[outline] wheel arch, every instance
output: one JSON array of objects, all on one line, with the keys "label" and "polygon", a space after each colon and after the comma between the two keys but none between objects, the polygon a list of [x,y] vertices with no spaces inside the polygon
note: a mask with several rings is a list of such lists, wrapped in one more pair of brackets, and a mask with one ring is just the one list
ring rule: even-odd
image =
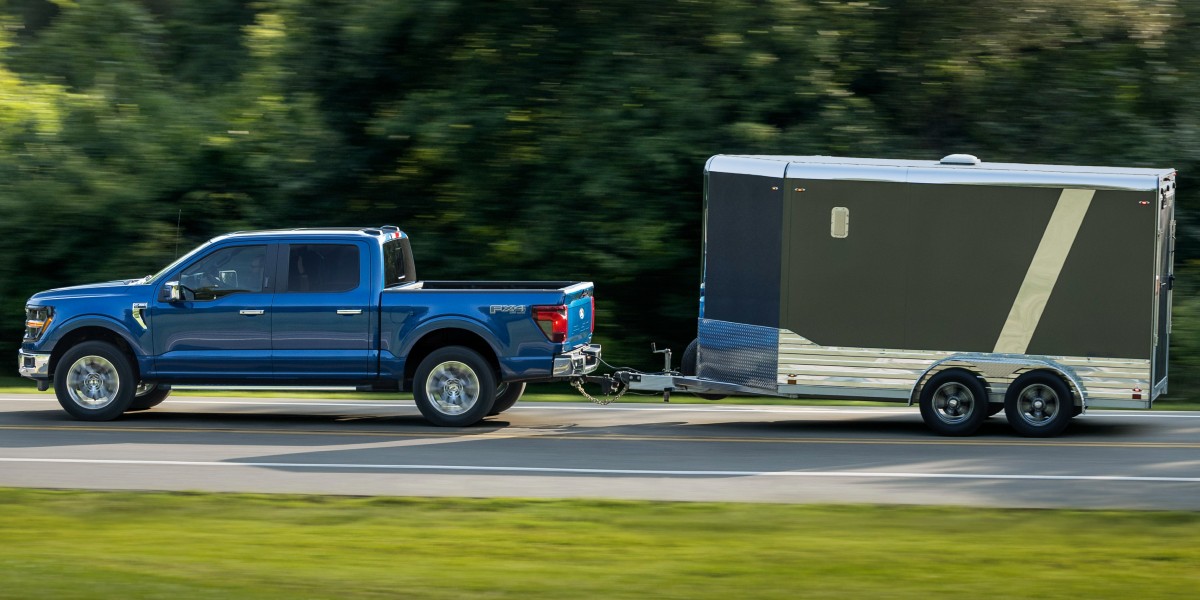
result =
[{"label": "wheel arch", "polygon": [[405,355],[402,389],[412,389],[412,382],[419,365],[428,355],[440,348],[451,346],[461,346],[469,348],[479,353],[492,369],[497,381],[501,380],[502,371],[499,362],[499,354],[489,333],[479,331],[476,327],[463,326],[462,322],[443,323],[440,327],[430,328],[419,335],[406,350]]},{"label": "wheel arch", "polygon": [[128,357],[133,368],[135,377],[140,377],[141,367],[139,357],[144,356],[140,347],[118,328],[114,327],[102,318],[72,321],[70,329],[60,330],[54,343],[48,367],[49,374],[54,373],[62,356],[71,348],[86,341],[102,341],[113,345]]}]

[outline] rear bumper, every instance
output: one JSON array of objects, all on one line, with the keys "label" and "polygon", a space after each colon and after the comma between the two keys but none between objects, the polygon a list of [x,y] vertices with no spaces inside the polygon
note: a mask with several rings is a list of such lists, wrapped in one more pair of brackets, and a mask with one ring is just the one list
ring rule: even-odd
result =
[{"label": "rear bumper", "polygon": [[21,376],[33,379],[45,379],[49,377],[48,369],[51,353],[33,353],[20,350],[18,354],[18,361],[19,373]]},{"label": "rear bumper", "polygon": [[601,346],[597,344],[589,344],[555,357],[553,364],[553,376],[557,378],[579,376],[588,374],[596,370],[600,366]]}]

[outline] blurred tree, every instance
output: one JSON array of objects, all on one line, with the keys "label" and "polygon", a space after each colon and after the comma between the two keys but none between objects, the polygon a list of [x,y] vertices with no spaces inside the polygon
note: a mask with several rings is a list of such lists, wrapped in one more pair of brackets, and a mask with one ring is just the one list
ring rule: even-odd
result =
[{"label": "blurred tree", "polygon": [[[1185,178],[1200,166],[1200,40],[1200,4],[1167,0],[962,0],[830,2],[782,0],[575,1],[571,2],[240,0],[13,0],[4,8],[0,73],[0,286],[0,351],[16,347],[22,300],[43,287],[153,272],[175,253],[175,219],[182,215],[183,247],[227,230],[262,227],[396,223],[411,232],[423,277],[586,278],[598,282],[599,336],[612,360],[655,366],[644,346],[652,339],[681,349],[693,335],[700,267],[701,166],[710,154],[739,152],[936,158],[951,152],[975,152],[986,160],[1177,167],[1183,173],[1180,259],[1200,261],[1199,189]],[[1177,366],[1200,370],[1193,332],[1177,330]]]}]

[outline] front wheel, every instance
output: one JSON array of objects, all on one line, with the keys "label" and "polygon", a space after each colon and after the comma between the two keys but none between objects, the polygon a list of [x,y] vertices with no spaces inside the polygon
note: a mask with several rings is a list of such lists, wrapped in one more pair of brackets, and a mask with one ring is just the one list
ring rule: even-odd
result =
[{"label": "front wheel", "polygon": [[496,378],[490,366],[478,352],[462,346],[449,346],[433,352],[420,363],[416,371],[413,384],[414,399],[419,410],[428,421],[437,426],[463,427],[475,424],[489,414],[493,407],[497,391]]},{"label": "front wheel", "polygon": [[497,415],[511,408],[519,400],[526,388],[525,382],[518,382],[516,383],[503,383],[497,388],[496,397],[491,410],[487,416],[492,416]]},{"label": "front wheel", "polygon": [[117,418],[126,411],[134,397],[137,384],[130,359],[114,345],[100,341],[86,341],[67,350],[59,360],[55,371],[54,382],[56,397],[65,411],[76,419],[91,421],[105,421]]},{"label": "front wheel", "polygon": [[171,389],[168,385],[149,383],[140,383],[136,389],[134,398],[128,407],[127,412],[142,411],[152,408],[162,403],[171,394]]},{"label": "front wheel", "polygon": [[986,390],[977,376],[970,372],[958,369],[952,369],[937,374],[923,387],[920,398],[920,411],[926,425],[938,434],[948,436],[965,436],[974,434],[988,416],[988,399]]}]

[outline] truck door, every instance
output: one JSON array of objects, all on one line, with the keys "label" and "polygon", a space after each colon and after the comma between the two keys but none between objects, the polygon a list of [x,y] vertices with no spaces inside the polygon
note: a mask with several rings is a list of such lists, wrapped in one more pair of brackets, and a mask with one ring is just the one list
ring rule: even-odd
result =
[{"label": "truck door", "polygon": [[293,244],[281,248],[280,285],[274,306],[272,352],[276,378],[290,378],[342,380],[362,380],[374,375],[371,360],[371,325],[375,316],[373,301],[377,284],[373,282],[366,244],[354,242]]},{"label": "truck door", "polygon": [[271,377],[271,315],[273,288],[270,273],[274,260],[275,245],[259,244],[237,244],[214,249],[165,279],[180,282],[184,301],[170,302],[164,285],[150,311],[149,327],[155,354],[155,365],[158,376],[163,378],[238,379]]}]

